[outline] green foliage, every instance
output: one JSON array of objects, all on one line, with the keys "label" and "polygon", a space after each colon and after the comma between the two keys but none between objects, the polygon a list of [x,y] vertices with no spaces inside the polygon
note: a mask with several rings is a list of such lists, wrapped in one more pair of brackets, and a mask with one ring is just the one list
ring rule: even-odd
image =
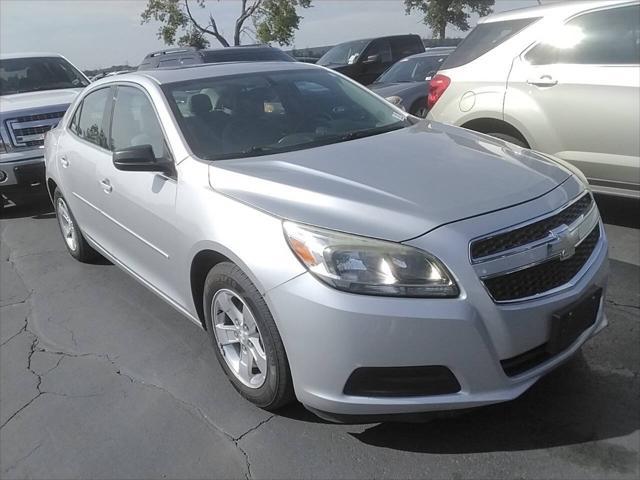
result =
[{"label": "green foliage", "polygon": [[297,12],[297,7],[304,8],[309,8],[311,5],[311,0],[264,0],[259,10],[258,15],[254,18],[257,40],[263,43],[277,42],[280,45],[290,45],[293,39],[295,30],[297,30],[302,17]]},{"label": "green foliage", "polygon": [[[141,16],[141,23],[147,23],[153,21],[160,23],[158,31],[158,38],[162,39],[168,46],[177,43],[182,46],[194,46],[198,48],[206,48],[209,44],[206,34],[215,37],[222,46],[229,46],[229,42],[220,32],[216,23],[213,11],[209,10],[209,23],[205,25],[199,24],[192,14],[192,8],[207,8],[206,0],[147,0],[147,5]],[[309,8],[312,0],[242,0],[237,4],[241,7],[235,23],[233,41],[234,45],[239,45],[241,33],[246,30],[245,23],[248,19],[252,19],[256,30],[257,39],[262,42],[276,42],[282,45],[290,44],[302,17],[297,14],[297,8]]]},{"label": "green foliage", "polygon": [[418,10],[424,14],[423,23],[431,28],[437,38],[444,39],[447,25],[450,24],[462,31],[468,31],[470,26],[468,22],[471,12],[478,13],[481,17],[491,13],[496,0],[404,0],[405,10],[408,15],[413,10]]}]

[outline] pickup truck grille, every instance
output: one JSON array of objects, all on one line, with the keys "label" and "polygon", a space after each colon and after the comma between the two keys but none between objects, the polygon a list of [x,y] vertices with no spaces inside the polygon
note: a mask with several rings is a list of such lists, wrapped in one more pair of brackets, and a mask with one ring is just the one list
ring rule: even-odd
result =
[{"label": "pickup truck grille", "polygon": [[534,296],[559,287],[567,283],[580,271],[592,254],[600,237],[600,227],[596,226],[591,232],[575,249],[574,255],[568,259],[562,260],[558,258],[527,268],[495,277],[484,279],[484,284],[495,301],[511,301]]},{"label": "pickup truck grille", "polygon": [[4,121],[14,147],[38,147],[44,145],[44,135],[52,128],[56,126],[65,113],[65,111],[59,111],[47,113],[22,116]]},{"label": "pickup truck grille", "polygon": [[543,239],[548,236],[551,230],[562,225],[570,225],[581,216],[589,212],[593,204],[593,199],[590,193],[586,193],[585,195],[563,210],[552,216],[531,224],[489,237],[474,241],[471,245],[471,257],[472,261],[476,260],[530,244]]}]

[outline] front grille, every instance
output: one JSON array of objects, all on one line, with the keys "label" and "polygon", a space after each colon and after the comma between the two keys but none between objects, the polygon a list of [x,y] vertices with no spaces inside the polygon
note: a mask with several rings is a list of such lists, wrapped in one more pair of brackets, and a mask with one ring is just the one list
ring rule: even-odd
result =
[{"label": "front grille", "polygon": [[500,361],[502,368],[507,376],[511,377],[527,371],[541,364],[553,356],[547,351],[547,347],[546,343],[514,357]]},{"label": "front grille", "polygon": [[54,119],[58,119],[63,117],[65,113],[64,111],[59,111],[61,112],[56,112],[40,114],[30,115],[18,117],[14,120],[19,123],[28,122],[41,120]]},{"label": "front grille", "polygon": [[482,280],[495,301],[507,301],[527,298],[559,287],[570,281],[582,268],[593,252],[600,237],[600,227],[596,226],[591,232],[575,249],[574,255],[565,260],[553,259],[537,265],[510,273]]},{"label": "front grille", "polygon": [[6,126],[11,138],[12,144],[16,147],[38,147],[44,145],[44,134],[57,125],[66,112],[64,111],[21,116],[6,121]]},{"label": "front grille", "polygon": [[549,235],[550,231],[563,225],[570,225],[582,215],[588,213],[593,204],[593,198],[589,192],[578,200],[560,212],[552,216],[531,224],[489,237],[474,241],[471,245],[471,259],[475,260],[529,244],[545,238]]}]

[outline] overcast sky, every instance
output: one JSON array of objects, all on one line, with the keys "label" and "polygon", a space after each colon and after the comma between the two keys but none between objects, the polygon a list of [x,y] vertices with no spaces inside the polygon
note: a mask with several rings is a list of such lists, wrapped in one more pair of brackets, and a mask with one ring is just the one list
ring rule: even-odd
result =
[{"label": "overcast sky", "polygon": [[[156,35],[158,24],[140,25],[140,14],[145,8],[146,0],[0,0],[0,49],[1,53],[26,52],[60,52],[83,70],[120,64],[137,65],[147,52],[163,48],[164,44]],[[420,14],[405,15],[402,0],[313,0],[313,7],[302,12],[304,17],[296,34],[294,47],[300,48],[333,44],[358,38],[387,34],[414,33],[430,38],[431,33],[422,23]],[[234,22],[240,7],[239,0],[212,0],[207,2],[207,9],[213,13],[221,30],[231,40]],[[496,0],[494,11],[499,12],[538,4],[537,0]],[[207,12],[197,11],[197,16],[206,24]],[[450,29],[448,36],[461,36],[460,32]],[[211,46],[217,46],[215,39],[211,39]],[[244,42],[252,42],[251,38],[245,38]]]}]

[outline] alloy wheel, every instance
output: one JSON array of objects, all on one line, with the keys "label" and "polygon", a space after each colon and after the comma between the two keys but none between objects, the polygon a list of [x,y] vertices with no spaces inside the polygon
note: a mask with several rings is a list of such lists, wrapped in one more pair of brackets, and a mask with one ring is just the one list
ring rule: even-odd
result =
[{"label": "alloy wheel", "polygon": [[253,314],[248,306],[239,295],[229,289],[220,289],[213,297],[211,308],[211,316],[216,342],[228,367],[237,379],[249,388],[259,389],[265,382],[267,371],[267,358],[262,337]]},{"label": "alloy wheel", "polygon": [[68,248],[72,251],[76,251],[78,247],[78,241],[77,230],[73,220],[70,214],[68,206],[63,198],[58,198],[56,205],[57,217],[63,236]]}]

